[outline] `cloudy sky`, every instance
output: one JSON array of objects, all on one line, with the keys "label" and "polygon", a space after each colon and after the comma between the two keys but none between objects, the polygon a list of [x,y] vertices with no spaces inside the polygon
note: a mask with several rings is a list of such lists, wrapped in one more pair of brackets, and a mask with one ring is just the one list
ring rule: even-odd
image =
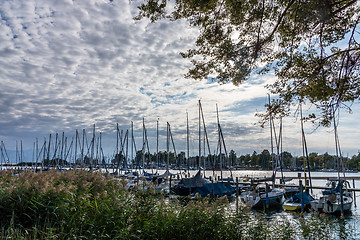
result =
[{"label": "cloudy sky", "polygon": [[[22,141],[24,151],[31,152],[36,137],[40,146],[49,136],[64,132],[69,142],[75,135],[75,130],[86,129],[87,137],[91,138],[92,127],[95,123],[97,136],[102,132],[102,144],[106,155],[113,155],[116,143],[116,123],[125,132],[134,122],[134,132],[137,146],[141,149],[142,133],[142,121],[144,117],[151,152],[156,152],[156,123],[158,119],[160,133],[159,146],[160,150],[166,150],[166,122],[170,123],[177,152],[186,150],[186,115],[188,111],[190,128],[190,151],[193,155],[198,153],[198,100],[201,100],[212,153],[216,151],[217,139],[216,104],[218,105],[220,121],[227,147],[236,151],[238,155],[270,148],[269,129],[262,129],[255,123],[259,120],[253,115],[257,112],[264,112],[267,92],[263,87],[274,79],[274,75],[260,76],[252,76],[249,81],[238,87],[228,84],[220,85],[213,82],[184,79],[184,75],[190,66],[189,61],[180,57],[179,52],[192,47],[198,31],[189,27],[186,22],[174,22],[162,21],[150,24],[147,20],[136,22],[132,19],[136,14],[136,1],[120,0],[89,0],[83,1],[61,0],[1,0],[0,5],[0,137],[10,155]],[[360,149],[360,124],[358,118],[360,109],[357,102],[353,106],[354,114],[342,114],[339,129],[341,147],[345,155],[357,154]],[[335,153],[334,135],[332,129],[317,129],[315,132],[310,122],[306,127],[309,151]],[[284,120],[283,149],[295,155],[301,155],[300,122],[292,116]],[[26,156],[31,159],[31,153]]]}]

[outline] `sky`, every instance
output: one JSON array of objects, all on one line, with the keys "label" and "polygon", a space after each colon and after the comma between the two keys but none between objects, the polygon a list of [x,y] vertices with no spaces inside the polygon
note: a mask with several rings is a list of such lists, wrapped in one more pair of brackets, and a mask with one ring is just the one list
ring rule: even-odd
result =
[{"label": "sky", "polygon": [[[270,130],[259,126],[255,113],[265,111],[264,105],[267,101],[267,90],[263,87],[275,79],[274,74],[262,75],[252,75],[248,81],[238,87],[228,84],[220,84],[210,81],[198,81],[183,78],[191,64],[189,60],[181,57],[179,53],[193,47],[198,31],[189,27],[186,21],[171,22],[164,20],[152,24],[148,20],[134,21],[138,1],[118,0],[86,0],[81,1],[63,0],[1,0],[0,8],[0,139],[4,144],[9,155],[14,158],[16,144],[20,150],[21,143],[24,153],[24,160],[31,161],[34,142],[38,139],[39,149],[51,133],[53,140],[56,133],[65,135],[69,145],[75,134],[76,128],[80,133],[84,128],[90,143],[94,123],[97,137],[102,133],[102,145],[105,155],[111,157],[114,153],[116,146],[116,123],[124,133],[130,129],[133,121],[135,142],[139,150],[142,146],[143,119],[147,130],[150,152],[155,152],[157,148],[156,142],[157,120],[159,124],[159,151],[166,151],[166,127],[169,122],[177,152],[186,151],[186,118],[188,112],[190,136],[190,155],[198,155],[198,101],[201,101],[212,154],[216,152],[218,140],[216,106],[218,106],[219,118],[227,149],[233,149],[238,155],[270,149]],[[358,120],[360,108],[358,102],[353,104],[353,114],[342,112],[339,128],[340,145],[344,156],[351,156],[360,152],[360,124]],[[332,129],[321,128],[315,129],[311,123],[305,123],[308,151],[335,154],[334,134]],[[283,122],[283,150],[298,156],[302,154],[300,128],[300,121],[292,114]]]}]

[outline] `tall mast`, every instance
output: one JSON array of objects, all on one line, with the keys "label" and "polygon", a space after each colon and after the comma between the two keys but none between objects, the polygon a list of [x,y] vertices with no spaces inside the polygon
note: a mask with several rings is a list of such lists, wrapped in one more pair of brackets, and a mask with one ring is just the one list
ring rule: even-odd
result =
[{"label": "tall mast", "polygon": [[282,151],[282,131],[283,127],[282,122],[282,118],[280,118],[280,127],[279,134],[278,145],[278,149],[280,149],[279,153],[277,154],[281,154],[279,156],[280,165],[281,175],[282,183],[284,183],[283,180],[284,180],[283,169],[283,159],[282,154],[283,156]]},{"label": "tall mast", "polygon": [[20,140],[20,145],[21,149],[20,156],[20,161],[22,164],[23,160],[23,149],[22,140]]},{"label": "tall mast", "polygon": [[85,129],[83,129],[83,137],[82,141],[81,156],[81,165],[83,168],[84,164],[84,151],[85,137]]},{"label": "tall mast", "polygon": [[337,130],[338,123],[336,123],[336,121],[335,117],[336,111],[333,106],[333,112],[334,118],[333,116],[334,128],[335,143],[336,149],[336,154],[338,169],[338,177],[340,180],[340,171],[344,172],[343,173],[343,177],[345,178],[345,168],[343,159],[340,146],[340,142],[338,132],[338,128]]},{"label": "tall mast", "polygon": [[268,104],[269,116],[270,130],[271,146],[271,162],[273,170],[273,177],[275,182],[276,167],[276,163],[274,166],[274,160],[273,153],[274,155],[273,138],[273,131],[272,124],[273,124],[271,109],[270,110],[271,104],[270,100],[270,96],[268,93]]},{"label": "tall mast", "polygon": [[126,135],[126,149],[125,164],[125,170],[127,173],[128,167],[128,150],[129,136],[129,132],[127,128]]},{"label": "tall mast", "polygon": [[169,124],[167,121],[167,143],[166,141],[167,149],[167,161],[166,170],[169,170]]},{"label": "tall mast", "polygon": [[44,166],[45,155],[46,147],[46,137],[44,137],[43,152],[43,158],[42,162],[41,171],[43,170]]},{"label": "tall mast", "polygon": [[16,159],[15,163],[17,164],[18,160],[18,143],[16,139],[16,157],[15,161]]},{"label": "tall mast", "polygon": [[143,120],[143,139],[142,154],[142,162],[143,172],[145,172],[145,143],[146,145],[145,140],[145,128],[144,117]]},{"label": "tall mast", "polygon": [[199,114],[198,112],[199,118],[199,160],[197,164],[198,165],[197,168],[200,169],[201,157],[201,112],[200,114],[201,105],[200,98],[199,100]]},{"label": "tall mast", "polygon": [[218,129],[218,137],[219,151],[220,155],[219,156],[219,161],[220,169],[221,179],[223,179],[222,164],[222,150],[221,133],[220,124],[218,110],[218,105],[216,104],[217,119]]},{"label": "tall mast", "polygon": [[159,155],[158,157],[159,153],[158,155],[159,151],[159,117],[157,120],[157,141],[156,156],[156,161],[159,168]]},{"label": "tall mast", "polygon": [[91,153],[90,164],[90,168],[92,168],[92,164],[94,157],[95,140],[95,123],[93,126],[93,133],[92,144]]},{"label": "tall mast", "polygon": [[[34,171],[35,171],[34,165],[35,153],[36,142],[34,140],[33,147],[32,161],[31,165]],[[1,163],[2,165],[2,160]]]},{"label": "tall mast", "polygon": [[188,173],[190,172],[190,168],[189,163],[190,159],[189,161],[189,123],[188,116],[188,112],[186,113],[187,115],[187,163]]},{"label": "tall mast", "polygon": [[65,147],[64,158],[63,164],[66,164],[64,163],[68,161],[66,161],[67,157],[66,151],[67,149],[67,137],[65,137],[65,141],[64,146]]},{"label": "tall mast", "polygon": [[78,136],[78,130],[76,129],[75,141],[75,145],[74,158],[74,167],[76,170],[77,166],[77,162],[76,160],[77,154],[77,150]]},{"label": "tall mast", "polygon": [[38,146],[38,139],[36,136],[36,161],[35,159],[36,163],[36,169],[37,171],[38,163],[38,156],[39,152],[38,149],[39,151]]},{"label": "tall mast", "polygon": [[[211,153],[208,140],[206,126],[205,122],[202,108],[201,103],[199,100],[199,111],[201,114],[202,121],[204,130],[204,155],[205,153],[206,144],[207,144],[207,148],[208,148],[209,155],[211,155]],[[205,163],[206,159],[204,156],[204,178],[205,176],[205,172],[206,168]]]},{"label": "tall mast", "polygon": [[131,120],[131,161],[134,162],[135,162],[133,156],[134,143],[133,128],[133,123]]},{"label": "tall mast", "polygon": [[119,154],[118,156],[119,152],[119,127],[117,122],[117,126],[116,137],[117,135],[116,142],[116,152],[115,157],[117,161],[119,156]]},{"label": "tall mast", "polygon": [[51,142],[51,133],[49,136],[48,148],[47,151],[47,159],[49,162],[50,158],[50,148],[51,144],[50,146]]},{"label": "tall mast", "polygon": [[306,188],[306,182],[305,161],[306,161],[308,168],[309,177],[309,181],[311,192],[312,194],[312,184],[310,172],[310,166],[308,156],[307,146],[306,141],[304,130],[303,124],[302,109],[302,105],[300,104],[301,122],[302,140],[303,146],[304,164],[303,163],[304,168],[305,186],[305,190]]}]

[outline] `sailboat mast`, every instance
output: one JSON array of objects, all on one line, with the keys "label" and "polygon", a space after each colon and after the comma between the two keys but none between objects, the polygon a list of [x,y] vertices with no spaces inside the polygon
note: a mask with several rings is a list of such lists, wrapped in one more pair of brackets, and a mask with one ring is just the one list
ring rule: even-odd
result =
[{"label": "sailboat mast", "polygon": [[197,168],[200,169],[201,157],[201,115],[200,111],[201,107],[201,103],[199,99],[199,111],[198,115],[199,119],[198,118],[199,122],[199,157],[197,165],[198,165]]},{"label": "sailboat mast", "polygon": [[157,167],[159,167],[159,117],[157,120],[157,142],[156,153],[156,157]]},{"label": "sailboat mast", "polygon": [[273,171],[273,184],[275,184],[276,174],[276,170],[277,166],[276,162],[274,165],[274,153],[273,136],[273,122],[271,110],[270,108],[271,108],[270,96],[268,93],[268,105],[269,115],[270,131],[271,153],[271,159]]},{"label": "sailboat mast", "polygon": [[76,159],[77,155],[77,150],[78,136],[78,130],[76,129],[75,141],[75,145],[74,158],[74,166],[76,170],[77,167],[77,163]]},{"label": "sailboat mast", "polygon": [[307,180],[306,173],[306,169],[305,160],[306,162],[305,153],[305,139],[304,132],[303,121],[302,110],[302,106],[300,103],[300,110],[301,124],[302,140],[303,159],[304,176],[304,182],[305,180],[304,186],[305,184],[305,191],[307,187],[306,180]]},{"label": "sailboat mast", "polygon": [[167,153],[167,162],[166,169],[168,172],[169,168],[169,124],[167,121],[167,143],[166,141],[167,151],[166,149]]},{"label": "sailboat mast", "polygon": [[134,143],[133,130],[133,123],[131,120],[131,161],[133,161],[135,163],[133,156]]},{"label": "sailboat mast", "polygon": [[189,125],[188,112],[186,113],[187,115],[187,165],[188,173],[190,172],[190,168],[189,163],[190,159],[189,161]]}]

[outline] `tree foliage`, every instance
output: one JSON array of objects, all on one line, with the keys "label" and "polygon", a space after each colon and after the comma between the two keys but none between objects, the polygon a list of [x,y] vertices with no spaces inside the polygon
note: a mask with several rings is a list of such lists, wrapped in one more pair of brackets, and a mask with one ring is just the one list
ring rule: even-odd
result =
[{"label": "tree foliage", "polygon": [[265,73],[273,69],[278,79],[272,84],[268,86],[272,93],[279,95],[279,100],[273,102],[274,106],[268,109],[274,113],[285,114],[292,104],[297,104],[306,100],[321,110],[321,120],[323,125],[329,125],[334,116],[334,112],[340,107],[350,108],[348,104],[360,99],[360,75],[359,66],[360,62],[359,37],[359,3],[355,0],[231,0],[177,0],[173,1],[159,0],[145,0],[139,7],[139,15],[134,19],[149,18],[152,22],[165,18],[172,20],[186,19],[190,25],[199,29],[200,33],[196,41],[196,47],[180,54],[184,57],[191,59],[193,66],[185,76],[196,79],[204,79],[212,76],[221,83],[228,82],[238,85],[248,78],[252,72]]}]

